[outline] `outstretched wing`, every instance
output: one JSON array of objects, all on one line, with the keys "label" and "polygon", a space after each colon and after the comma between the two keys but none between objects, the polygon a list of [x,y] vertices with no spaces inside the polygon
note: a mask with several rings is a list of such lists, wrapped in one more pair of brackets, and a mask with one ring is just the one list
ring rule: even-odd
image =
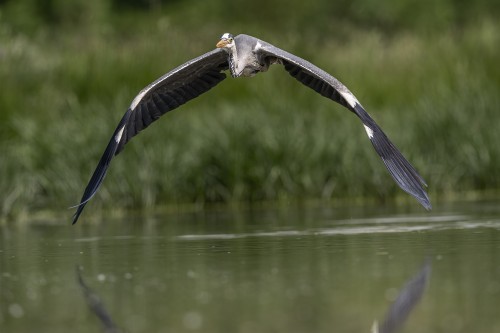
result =
[{"label": "outstretched wing", "polygon": [[84,192],[81,201],[73,218],[73,224],[76,223],[87,202],[94,196],[103,180],[113,157],[122,151],[126,143],[133,137],[167,112],[172,110],[193,99],[212,88],[227,77],[223,72],[228,69],[227,53],[221,49],[216,49],[212,51],[193,59],[169,72],[143,89],[134,99],[113,134]]},{"label": "outstretched wing", "polygon": [[415,169],[404,157],[401,153],[388,138],[382,130],[365,110],[355,97],[342,83],[332,76],[309,62],[288,52],[280,49],[266,42],[260,41],[260,48],[256,51],[260,53],[260,60],[268,64],[276,62],[282,63],[289,74],[305,85],[314,90],[323,96],[329,98],[347,108],[359,117],[372,144],[378,154],[382,159],[389,172],[399,186],[405,191],[413,196],[427,209],[431,209],[431,205],[427,194],[424,188],[425,182]]}]

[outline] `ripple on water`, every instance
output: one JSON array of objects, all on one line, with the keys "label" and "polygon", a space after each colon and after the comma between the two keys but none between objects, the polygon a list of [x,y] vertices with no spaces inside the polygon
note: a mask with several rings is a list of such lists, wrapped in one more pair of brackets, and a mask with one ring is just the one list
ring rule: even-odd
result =
[{"label": "ripple on water", "polygon": [[328,228],[315,228],[300,230],[282,230],[261,232],[241,233],[194,234],[178,235],[175,239],[183,241],[210,240],[225,240],[255,237],[290,237],[320,235],[326,236],[343,235],[375,234],[380,233],[401,233],[423,231],[438,231],[460,229],[491,228],[500,230],[500,220],[486,219],[476,219],[467,215],[443,215],[439,216],[426,216],[382,217],[361,219],[343,220],[335,220],[335,226]]}]

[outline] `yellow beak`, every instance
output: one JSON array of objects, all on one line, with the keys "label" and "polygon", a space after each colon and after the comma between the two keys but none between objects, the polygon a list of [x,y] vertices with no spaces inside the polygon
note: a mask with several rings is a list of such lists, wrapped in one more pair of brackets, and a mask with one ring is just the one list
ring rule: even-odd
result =
[{"label": "yellow beak", "polygon": [[221,39],[216,45],[217,48],[221,48],[226,46],[229,42],[227,39]]}]

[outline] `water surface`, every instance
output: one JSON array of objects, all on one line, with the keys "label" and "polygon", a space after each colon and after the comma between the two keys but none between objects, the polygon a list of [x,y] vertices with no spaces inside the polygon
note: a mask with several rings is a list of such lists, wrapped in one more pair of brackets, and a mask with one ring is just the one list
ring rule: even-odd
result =
[{"label": "water surface", "polygon": [[190,213],[161,214],[147,217],[139,216],[95,222],[83,219],[73,227],[69,221],[48,221],[0,227],[0,332],[103,332],[100,322],[89,308],[77,279],[76,267],[82,267],[81,278],[100,298],[113,320],[127,332],[202,332],[206,333],[327,332],[369,332],[374,320],[381,320],[400,289],[420,268],[426,258],[430,258],[432,269],[427,288],[420,302],[411,313],[401,332],[500,332],[500,209],[496,202],[441,205],[429,213],[418,208],[406,209],[353,206],[347,207],[290,207]]}]

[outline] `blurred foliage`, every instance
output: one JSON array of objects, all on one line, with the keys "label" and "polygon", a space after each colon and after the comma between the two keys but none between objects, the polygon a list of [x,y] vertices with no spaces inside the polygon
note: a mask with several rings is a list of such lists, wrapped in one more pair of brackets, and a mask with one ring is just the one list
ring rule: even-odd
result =
[{"label": "blurred foliage", "polygon": [[[42,209],[59,209],[76,204],[112,132],[131,100],[142,87],[181,63],[213,48],[222,31],[255,35],[316,63],[346,84],[429,183],[432,198],[474,191],[496,191],[500,185],[500,130],[500,66],[499,1],[374,1],[370,0],[338,1],[200,1],[0,0],[0,159],[0,216],[17,216]],[[286,200],[293,198],[351,199],[370,197],[382,200],[399,196],[416,205],[396,187],[371,147],[358,120],[342,108],[303,87],[276,66],[270,72],[251,79],[228,80],[206,94],[170,114],[132,141],[114,163],[97,197],[87,209],[87,215],[100,207],[150,207],[158,204]]]},{"label": "blurred foliage", "polygon": [[[193,24],[196,29],[207,22],[208,17],[211,21],[218,19],[232,25],[273,27],[278,30],[294,28],[300,28],[300,32],[307,31],[323,35],[327,32],[336,32],[339,25],[356,26],[362,29],[377,29],[389,33],[399,33],[404,30],[420,31],[434,34],[438,29],[447,28],[460,29],[467,23],[496,18],[500,12],[500,2],[492,0],[477,0],[472,2],[464,0],[407,0],[403,1],[395,0],[378,1],[374,0],[344,0],[328,1],[324,0],[307,2],[299,0],[254,0],[250,3],[245,0],[223,1],[175,0],[1,0],[0,4],[10,23],[22,29],[36,30],[43,24],[54,26],[77,26],[107,22],[115,16],[130,12],[147,15],[161,13],[167,15],[178,16],[179,21]],[[279,26],[272,25],[278,19]]]}]

